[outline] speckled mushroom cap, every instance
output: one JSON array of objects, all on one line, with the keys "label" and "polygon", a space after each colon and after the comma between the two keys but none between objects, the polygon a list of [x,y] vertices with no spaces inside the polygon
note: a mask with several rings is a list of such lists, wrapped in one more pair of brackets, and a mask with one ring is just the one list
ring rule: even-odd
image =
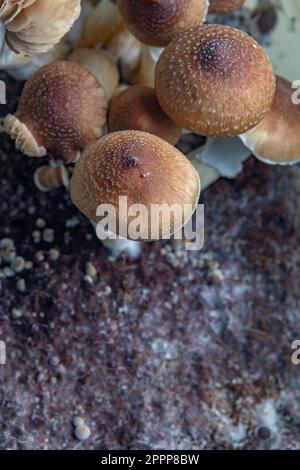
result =
[{"label": "speckled mushroom cap", "polygon": [[58,43],[63,36],[67,33],[80,14],[80,0],[0,0],[0,21],[3,21],[6,31],[6,40],[10,48],[16,52],[29,55],[45,52]]},{"label": "speckled mushroom cap", "polygon": [[246,133],[240,136],[245,145],[252,151],[255,156],[266,163],[281,164],[293,164],[300,161],[300,107],[299,98],[297,99],[292,83],[282,77],[276,76],[276,90],[274,99],[271,110],[267,113],[262,121],[255,127]]},{"label": "speckled mushroom cap", "polygon": [[163,110],[176,122],[184,128],[205,136],[227,137],[240,134],[255,126],[270,108],[273,100],[275,89],[275,75],[270,61],[258,43],[245,33],[231,27],[219,25],[209,25],[191,29],[182,34],[169,44],[160,57],[156,69],[155,85],[158,100]]},{"label": "speckled mushroom cap", "polygon": [[[71,196],[74,203],[90,220],[97,222],[101,220],[96,215],[99,204],[111,204],[116,210],[119,222],[116,228],[116,233],[126,238],[131,238],[127,232],[126,211],[119,211],[119,196],[126,196],[128,207],[134,204],[143,204],[147,210],[147,214],[143,214],[140,226],[140,240],[161,238],[180,229],[190,218],[198,202],[200,190],[200,183],[198,174],[190,162],[179,150],[157,137],[150,134],[138,131],[121,131],[108,134],[97,141],[89,147],[76,164],[71,183]],[[151,208],[152,204],[165,204],[169,207],[176,203],[182,208],[187,205],[184,215],[171,217],[171,225],[159,219],[159,232],[157,237],[153,237],[150,231],[155,221],[151,216]],[[129,213],[128,221],[133,220]],[[125,225],[125,233],[121,228]]]},{"label": "speckled mushroom cap", "polygon": [[142,42],[149,45],[162,47],[167,45],[176,35],[192,27],[200,24],[205,20],[208,9],[208,0],[157,0],[153,1],[145,0],[118,0],[117,3],[129,30]]},{"label": "speckled mushroom cap", "polygon": [[209,7],[209,13],[227,13],[241,7],[245,2],[245,0],[210,0]]},{"label": "speckled mushroom cap", "polygon": [[174,146],[181,137],[182,129],[167,116],[161,108],[157,100],[154,88],[146,86],[140,86],[136,85],[128,88],[112,100],[109,108],[108,121],[108,128],[110,132],[125,130],[139,130],[153,134],[165,140]]},{"label": "speckled mushroom cap", "polygon": [[16,142],[16,147],[29,156],[42,156],[49,152],[54,158],[67,162],[76,160],[82,149],[100,136],[102,127],[106,121],[107,105],[107,99],[104,91],[98,80],[87,70],[75,63],[64,61],[57,61],[46,65],[37,71],[27,82],[23,90],[15,116],[9,115],[5,118],[4,125],[5,129]]}]

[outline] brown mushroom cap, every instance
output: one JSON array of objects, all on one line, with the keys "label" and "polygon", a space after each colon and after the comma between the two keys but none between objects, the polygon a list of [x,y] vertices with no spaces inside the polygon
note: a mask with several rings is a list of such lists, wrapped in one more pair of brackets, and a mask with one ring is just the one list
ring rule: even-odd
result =
[{"label": "brown mushroom cap", "polygon": [[120,9],[122,15],[130,31],[142,42],[149,45],[162,47],[167,45],[176,35],[194,26],[198,25],[205,20],[208,8],[208,0],[157,0],[153,1],[145,0],[118,0],[117,3]]},{"label": "brown mushroom cap", "polygon": [[7,116],[4,123],[5,129],[16,141],[17,148],[29,156],[41,156],[46,154],[45,150],[52,154],[54,158],[67,162],[76,160],[80,151],[97,138],[101,134],[101,130],[106,120],[107,106],[107,99],[104,91],[98,80],[87,70],[75,63],[64,61],[57,61],[46,65],[37,71],[27,82],[23,90],[15,116]]},{"label": "brown mushroom cap", "polygon": [[138,130],[150,133],[159,137],[173,145],[177,143],[181,136],[182,129],[166,115],[161,108],[157,100],[154,88],[146,86],[133,86],[128,88],[111,101],[108,117],[108,128],[110,132],[125,130]]},{"label": "brown mushroom cap", "polygon": [[118,69],[116,65],[107,53],[93,49],[85,48],[78,48],[71,53],[68,57],[68,61],[74,62],[80,65],[88,70],[98,79],[105,91],[108,99],[109,101],[117,88],[120,78]]},{"label": "brown mushroom cap", "polygon": [[245,0],[210,0],[209,9],[209,13],[227,13],[239,8],[245,3]]},{"label": "brown mushroom cap", "polygon": [[183,127],[199,134],[206,136],[226,137],[240,134],[255,126],[270,108],[273,100],[275,89],[275,75],[270,61],[263,50],[256,41],[246,34],[236,29],[221,25],[209,25],[191,29],[177,37],[172,43],[168,45],[160,57],[156,68],[155,87],[158,100],[162,108],[172,119]]},{"label": "brown mushroom cap", "polygon": [[268,163],[281,164],[292,164],[300,161],[300,104],[294,103],[293,98],[294,90],[290,81],[278,76],[276,78],[276,88],[275,97],[271,109],[257,126],[246,133],[240,136],[245,145],[251,150],[256,157]]},{"label": "brown mushroom cap", "polygon": [[[190,219],[198,201],[200,190],[200,182],[198,174],[192,165],[184,155],[174,147],[161,139],[150,134],[138,131],[121,131],[108,134],[91,145],[76,164],[71,183],[71,196],[74,203],[90,220],[98,222],[100,218],[96,216],[97,209],[100,204],[110,204],[115,207],[119,221],[126,225],[126,232],[128,227],[125,221],[127,214],[118,210],[120,196],[128,196],[128,208],[134,204],[142,204],[147,207],[148,212],[141,224],[141,234],[140,239],[151,239],[151,226],[154,222],[151,217],[151,205],[156,204],[166,204],[170,206],[178,204],[182,207],[187,204],[192,206],[182,217],[171,217],[171,225],[165,225],[161,220],[159,238],[165,237],[178,230]],[[117,223],[116,234],[128,238],[128,234],[122,231]],[[130,215],[127,220],[131,221]]]}]

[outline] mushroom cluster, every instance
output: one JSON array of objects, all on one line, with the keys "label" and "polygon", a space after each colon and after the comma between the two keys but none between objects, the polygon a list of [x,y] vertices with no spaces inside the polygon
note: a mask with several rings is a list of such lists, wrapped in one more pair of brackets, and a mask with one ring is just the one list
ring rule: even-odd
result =
[{"label": "mushroom cluster", "polygon": [[63,36],[67,33],[80,14],[80,0],[1,0],[0,5],[0,20],[5,24],[5,35],[6,41],[10,48],[19,53],[30,55],[48,51],[53,46],[58,43]]},{"label": "mushroom cluster", "polygon": [[[36,56],[54,46],[63,52],[56,61],[51,54],[38,59],[47,63],[29,77],[22,92],[16,113],[5,117],[4,130],[15,140],[16,148],[27,156],[50,158],[50,164],[44,162],[34,175],[37,187],[45,191],[70,184],[71,197],[75,205],[94,223],[98,223],[97,208],[100,204],[112,204],[116,209],[119,196],[126,196],[131,204],[143,204],[147,209],[153,204],[190,204],[191,210],[178,220],[173,219],[168,227],[160,226],[159,238],[170,236],[190,219],[199,199],[200,181],[202,189],[217,179],[220,173],[208,165],[212,138],[237,139],[245,157],[245,146],[258,158],[267,163],[290,164],[300,160],[300,104],[292,99],[293,92],[292,83],[276,75],[271,62],[261,45],[248,34],[228,25],[207,23],[207,13],[226,13],[242,7],[246,0],[91,0],[81,0],[82,14],[70,34],[66,35],[80,12],[80,0],[1,0],[0,5],[0,20],[4,24],[6,44],[15,52]],[[174,147],[186,133],[197,134],[207,138],[205,162],[190,159]],[[145,216],[141,223],[140,240],[151,239],[151,217]],[[129,238],[127,213],[124,233],[117,226],[114,234],[123,239]],[[28,59],[22,59],[18,64],[21,69]],[[119,214],[120,221],[125,215]]]}]

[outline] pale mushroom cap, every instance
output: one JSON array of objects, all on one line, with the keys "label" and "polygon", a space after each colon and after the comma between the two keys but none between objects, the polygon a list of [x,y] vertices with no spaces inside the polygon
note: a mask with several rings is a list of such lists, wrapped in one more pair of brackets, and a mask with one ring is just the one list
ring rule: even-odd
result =
[{"label": "pale mushroom cap", "polygon": [[162,47],[167,45],[176,35],[194,26],[198,25],[205,20],[208,8],[208,0],[158,0],[154,1],[144,0],[118,0],[117,3],[120,9],[122,15],[130,31],[142,42],[149,45]]},{"label": "pale mushroom cap", "polygon": [[156,69],[155,86],[159,103],[165,112],[176,122],[184,128],[205,136],[228,137],[240,134],[255,126],[263,117],[270,108],[273,100],[275,89],[275,75],[270,61],[261,47],[248,35],[236,29],[227,26],[217,25],[209,25],[191,29],[182,34],[169,44],[160,57]]},{"label": "pale mushroom cap", "polygon": [[110,132],[125,130],[139,130],[153,134],[165,140],[174,146],[181,137],[182,129],[175,123],[163,112],[157,100],[154,88],[145,86],[132,86],[123,91],[120,95],[113,99],[110,105],[108,117],[108,128]]},{"label": "pale mushroom cap", "polygon": [[[57,61],[46,65],[37,71],[27,82],[22,92],[17,111],[15,115],[18,121],[26,126],[26,132],[31,133],[38,148],[45,148],[54,158],[66,161],[74,161],[82,150],[99,136],[106,120],[107,100],[104,90],[98,81],[89,71],[74,63],[63,61]],[[6,130],[14,139],[18,139],[17,131],[22,129],[22,136],[26,134],[20,125],[14,128],[14,135],[7,126]],[[26,141],[23,146],[19,145],[20,150],[28,154]],[[34,146],[30,143],[30,150]]]},{"label": "pale mushroom cap", "polygon": [[151,208],[153,204],[166,204],[170,206],[177,204],[181,206],[190,205],[184,216],[176,217],[171,217],[171,226],[161,223],[160,228],[159,238],[167,236],[181,228],[190,218],[198,201],[200,190],[200,182],[198,174],[191,164],[182,153],[158,137],[140,131],[122,131],[108,134],[91,145],[76,164],[71,183],[71,196],[74,203],[91,221],[98,222],[97,209],[100,204],[110,204],[116,208],[118,217],[117,234],[129,239],[128,233],[120,232],[120,226],[125,223],[126,214],[118,211],[120,196],[127,196],[128,208],[134,204],[143,204],[149,212],[141,225],[141,239],[151,239]]},{"label": "pale mushroom cap", "polygon": [[291,82],[277,75],[276,80],[276,88],[275,97],[271,109],[257,126],[246,133],[240,136],[245,145],[251,150],[256,157],[268,163],[281,164],[292,164],[300,161],[300,104],[293,100],[294,89]]},{"label": "pale mushroom cap", "polygon": [[80,45],[83,47],[93,47],[99,44],[106,45],[117,33],[123,29],[124,22],[116,5],[109,0],[103,0],[95,2],[95,6],[89,14],[86,19],[84,26]]},{"label": "pale mushroom cap", "polygon": [[137,40],[137,38],[131,34],[126,25],[124,21],[122,21],[122,26],[110,39],[106,41],[103,47],[110,56],[115,63],[124,60],[129,60],[134,57],[138,56],[141,49],[141,42]]},{"label": "pale mushroom cap", "polygon": [[80,0],[2,0],[0,4],[0,20],[4,23],[6,30],[6,41],[10,48],[16,52],[29,55],[46,52],[52,47],[59,42],[62,37],[67,33],[80,14]]},{"label": "pale mushroom cap", "polygon": [[69,187],[69,175],[67,170],[64,165],[54,166],[48,165],[44,165],[36,169],[34,176],[34,182],[37,188],[41,191],[46,192],[62,187]]},{"label": "pale mushroom cap", "polygon": [[98,51],[94,49],[82,48],[78,48],[69,55],[68,60],[76,63],[84,67],[92,73],[99,81],[103,87],[106,93],[108,100],[110,100],[114,93],[117,88],[120,78],[118,68],[109,55],[101,51]]},{"label": "pale mushroom cap", "polygon": [[245,3],[245,0],[210,0],[209,7],[209,13],[227,13],[239,8]]}]

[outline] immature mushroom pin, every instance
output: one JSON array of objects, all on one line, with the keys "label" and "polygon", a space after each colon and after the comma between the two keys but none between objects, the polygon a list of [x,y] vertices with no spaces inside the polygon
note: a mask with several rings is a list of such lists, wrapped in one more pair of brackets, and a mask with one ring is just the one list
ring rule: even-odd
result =
[{"label": "immature mushroom pin", "polygon": [[4,128],[16,142],[16,147],[28,156],[38,157],[43,156],[48,152],[56,159],[68,162],[76,160],[82,150],[99,136],[106,120],[107,104],[107,99],[104,91],[98,80],[87,70],[75,63],[63,61],[58,61],[46,65],[37,71],[28,81],[23,90],[15,116],[7,115],[4,121]]},{"label": "immature mushroom pin", "polygon": [[146,86],[133,86],[128,88],[111,101],[108,118],[108,128],[110,132],[125,130],[139,130],[153,134],[165,140],[174,146],[177,143],[181,136],[182,131],[180,127],[169,118],[163,111],[158,103],[154,89]]},{"label": "immature mushroom pin", "polygon": [[67,33],[80,14],[80,0],[0,0],[0,20],[4,23],[6,30],[6,41],[10,48],[16,52],[28,55],[45,52],[58,43],[63,36]]},{"label": "immature mushroom pin", "polygon": [[[200,190],[200,183],[198,174],[186,157],[174,147],[157,137],[150,134],[138,131],[121,131],[108,134],[91,145],[76,164],[71,183],[71,196],[74,203],[89,219],[95,222],[99,222],[101,217],[97,217],[97,207],[102,204],[109,204],[115,208],[117,217],[117,227],[111,231],[125,238],[133,238],[128,231],[128,227],[133,220],[130,211],[119,209],[119,197],[127,197],[128,209],[135,204],[140,204],[147,210],[142,215],[138,239],[145,240],[161,238],[177,231],[190,219],[198,201]],[[155,204],[163,204],[167,206],[166,210],[174,204],[181,209],[180,213],[171,214],[170,223],[167,218],[152,218],[151,208]],[[157,234],[153,238],[153,229],[156,221]]]},{"label": "immature mushroom pin", "polygon": [[300,161],[300,104],[297,98],[293,98],[295,91],[292,86],[292,83],[281,77],[277,76],[275,97],[271,109],[257,126],[246,133],[240,136],[243,142],[253,153],[257,158],[267,163],[279,164],[283,165],[288,164],[293,164]]},{"label": "immature mushroom pin", "polygon": [[270,108],[273,100],[275,89],[275,75],[270,61],[258,43],[245,33],[230,27],[219,25],[209,25],[191,29],[177,37],[172,43],[168,45],[160,57],[156,69],[155,85],[158,100],[162,108],[172,119],[183,127],[199,134],[206,136],[226,137],[240,134],[255,126],[263,117]]},{"label": "immature mushroom pin", "polygon": [[162,47],[167,45],[176,35],[192,27],[200,24],[205,20],[209,4],[208,0],[119,0],[117,2],[122,15],[130,31],[142,42],[149,45]]}]

